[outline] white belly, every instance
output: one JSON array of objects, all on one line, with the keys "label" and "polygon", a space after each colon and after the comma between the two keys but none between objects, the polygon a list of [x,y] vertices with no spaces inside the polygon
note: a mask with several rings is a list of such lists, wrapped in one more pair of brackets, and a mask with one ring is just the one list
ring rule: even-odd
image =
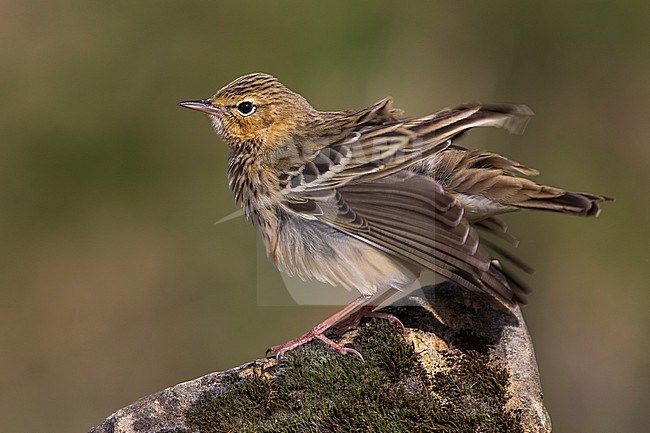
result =
[{"label": "white belly", "polygon": [[384,252],[362,241],[335,230],[319,222],[302,220],[298,217],[291,217],[285,220],[278,235],[277,245],[274,251],[267,251],[270,258],[280,270],[292,276],[298,276],[304,279],[314,279],[334,285],[340,285],[348,289],[354,289],[365,295],[391,288],[402,289],[419,277],[403,263]]}]

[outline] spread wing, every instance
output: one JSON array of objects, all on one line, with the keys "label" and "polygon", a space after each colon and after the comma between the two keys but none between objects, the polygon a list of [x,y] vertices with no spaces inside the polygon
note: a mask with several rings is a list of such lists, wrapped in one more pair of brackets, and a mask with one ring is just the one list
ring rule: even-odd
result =
[{"label": "spread wing", "polygon": [[347,185],[326,192],[318,191],[301,202],[287,202],[288,208],[304,217],[315,219],[351,236],[373,245],[394,256],[435,272],[448,278],[471,290],[489,292],[510,301],[515,295],[505,275],[493,265],[492,259],[479,248],[479,238],[463,214],[463,209],[453,198],[445,194],[440,185],[429,178],[406,171],[402,171],[390,176],[361,183]]},{"label": "spread wing", "polygon": [[389,100],[384,100],[360,114],[356,113],[349,118],[338,119],[336,130],[327,135],[332,139],[307,158],[286,171],[281,180],[281,186],[286,194],[335,188],[348,183],[363,182],[388,176],[427,158],[450,145],[450,140],[469,129],[477,127],[492,127],[503,128],[513,133],[522,132],[532,113],[528,107],[519,105],[473,105],[444,110],[431,115],[414,119],[390,120],[379,124],[375,122],[389,118],[386,109],[390,113],[393,109],[385,107]]},{"label": "spread wing", "polygon": [[454,198],[446,194],[439,183],[428,177],[403,170],[449,146],[452,138],[474,127],[484,126],[505,128],[511,132],[521,132],[531,114],[527,107],[506,105],[500,106],[473,105],[460,107],[417,119],[392,121],[379,125],[368,125],[367,121],[355,130],[347,131],[319,150],[305,162],[298,165],[280,180],[281,189],[286,210],[306,219],[316,220],[385,251],[389,254],[440,274],[472,290],[490,292],[508,301],[516,296],[509,279],[489,256],[479,249],[479,238],[464,215],[463,209]]}]

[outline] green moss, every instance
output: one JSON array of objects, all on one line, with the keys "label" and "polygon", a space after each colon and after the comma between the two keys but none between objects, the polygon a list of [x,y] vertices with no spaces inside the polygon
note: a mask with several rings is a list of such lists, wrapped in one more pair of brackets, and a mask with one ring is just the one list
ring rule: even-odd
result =
[{"label": "green moss", "polygon": [[271,376],[243,377],[233,376],[222,388],[203,398],[186,412],[186,421],[191,430],[203,433],[232,432],[468,432],[522,432],[515,416],[504,412],[508,374],[488,361],[488,356],[473,350],[451,351],[446,355],[449,370],[429,377],[419,363],[417,354],[393,327],[380,321],[374,321],[361,327],[354,347],[364,355],[365,363],[353,356],[341,356],[318,343],[311,343],[287,353]]}]

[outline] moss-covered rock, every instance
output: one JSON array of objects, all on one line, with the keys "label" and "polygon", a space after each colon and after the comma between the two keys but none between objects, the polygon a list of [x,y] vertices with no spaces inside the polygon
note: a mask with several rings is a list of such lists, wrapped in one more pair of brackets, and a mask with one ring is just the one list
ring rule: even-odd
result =
[{"label": "moss-covered rock", "polygon": [[531,343],[518,307],[507,308],[448,284],[419,291],[405,305],[389,308],[408,327],[404,334],[394,325],[375,319],[365,322],[356,330],[344,335],[343,340],[363,354],[365,362],[352,355],[342,356],[316,340],[290,352],[278,361],[274,359],[258,360],[226,372],[214,373],[144,398],[113,415],[91,432],[176,432],[208,433],[227,432],[421,432],[550,432],[550,422],[541,400],[541,392]]},{"label": "moss-covered rock", "polygon": [[430,375],[420,363],[413,345],[393,326],[376,319],[360,328],[353,345],[365,357],[365,363],[353,356],[341,356],[319,343],[311,343],[289,353],[269,371],[260,371],[258,375],[233,374],[225,388],[215,394],[209,393],[186,411],[188,430],[206,433],[247,432],[430,432],[523,432],[515,414],[505,409],[509,376],[506,370],[490,361],[489,356],[473,350],[461,351],[450,349],[444,354],[446,368]]}]

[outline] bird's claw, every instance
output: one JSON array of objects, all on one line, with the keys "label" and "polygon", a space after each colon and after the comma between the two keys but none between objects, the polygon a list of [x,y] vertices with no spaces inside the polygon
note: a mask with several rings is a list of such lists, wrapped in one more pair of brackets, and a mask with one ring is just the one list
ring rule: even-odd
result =
[{"label": "bird's claw", "polygon": [[279,360],[284,354],[314,339],[318,339],[341,354],[344,355],[351,354],[357,356],[361,361],[365,361],[363,357],[357,350],[343,346],[331,340],[321,333],[315,333],[310,331],[310,332],[293,340],[291,340],[283,344],[269,347],[266,352],[266,357],[273,355]]}]

